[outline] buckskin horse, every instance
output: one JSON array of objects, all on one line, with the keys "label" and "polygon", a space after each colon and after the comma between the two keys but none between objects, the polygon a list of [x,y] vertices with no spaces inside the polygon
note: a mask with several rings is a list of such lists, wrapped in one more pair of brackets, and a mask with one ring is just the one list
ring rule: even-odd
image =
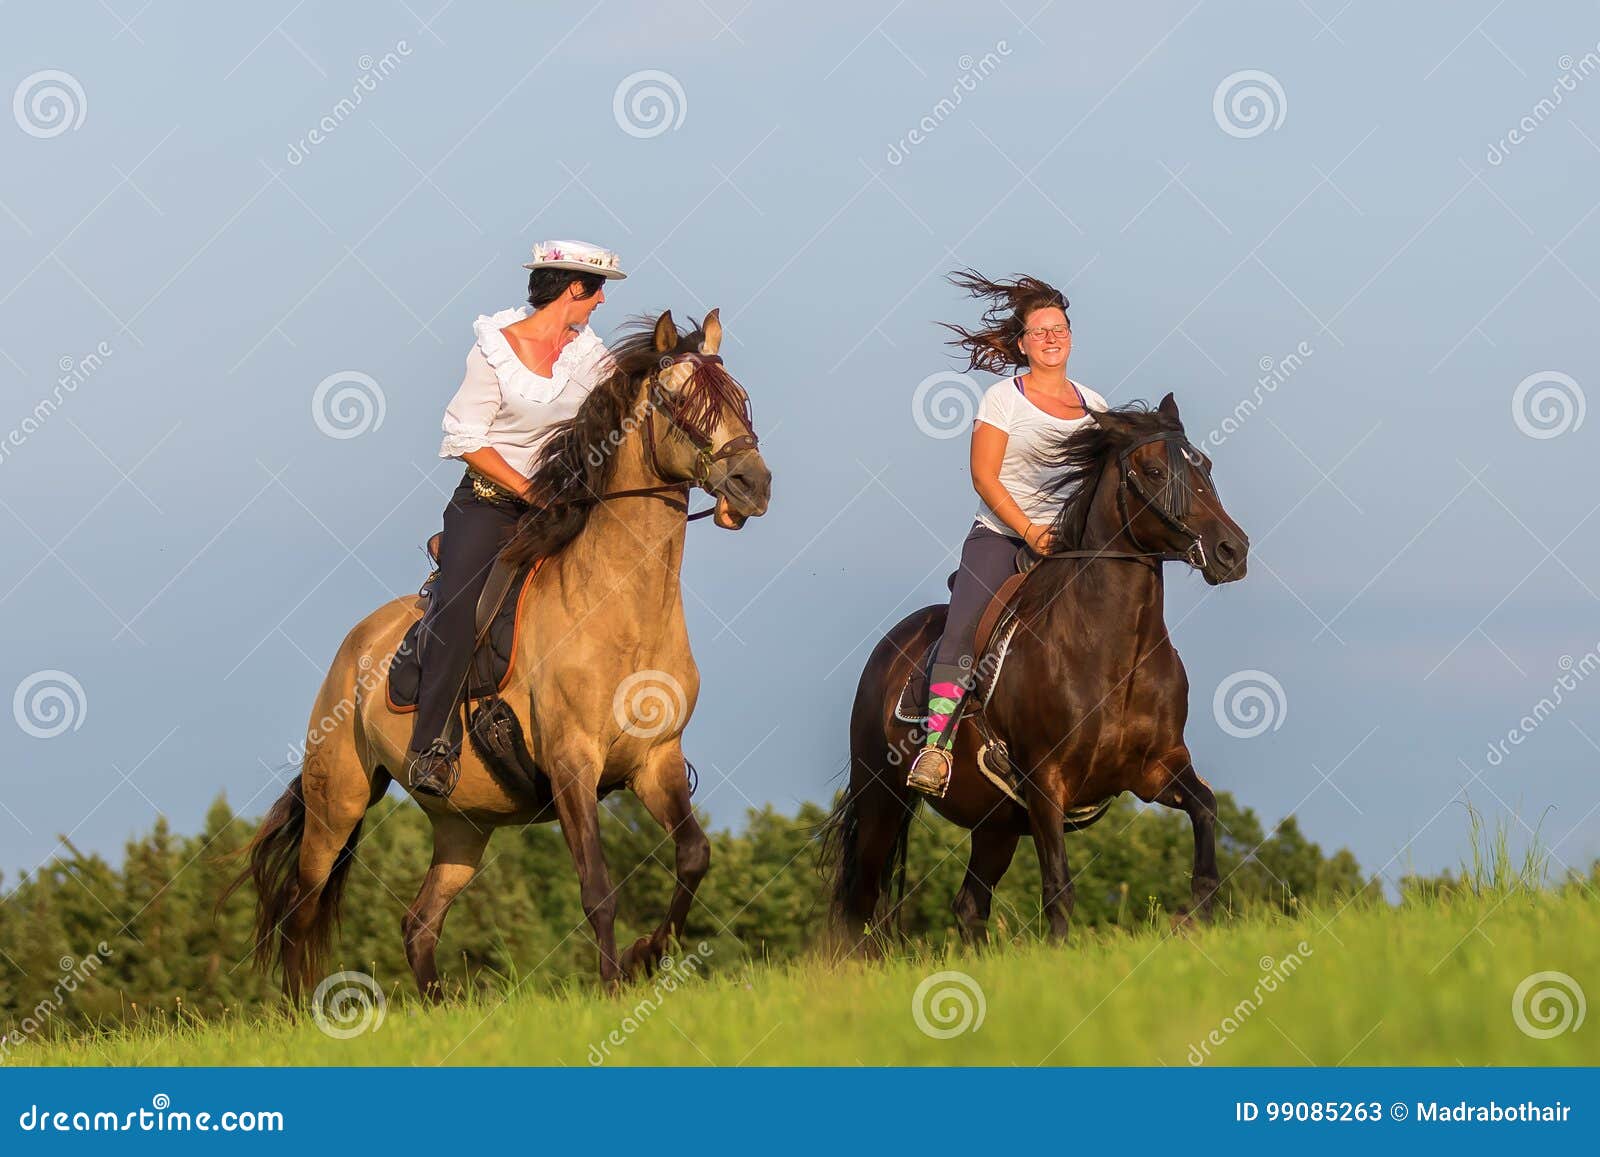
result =
[{"label": "buckskin horse", "polygon": [[[688,771],[679,739],[697,700],[698,673],[690,651],[680,588],[689,492],[696,485],[714,497],[716,524],[732,530],[766,511],[772,477],[757,447],[746,394],[720,366],[721,323],[714,309],[697,330],[681,336],[669,313],[640,324],[612,349],[615,369],[542,449],[531,480],[537,503],[520,521],[501,561],[541,567],[518,601],[513,660],[501,700],[514,714],[535,774],[510,777],[472,743],[462,743],[460,779],[449,799],[412,794],[432,822],[433,862],[401,925],[408,960],[424,998],[442,999],[434,953],[449,907],[474,876],[494,827],[558,820],[579,875],[582,906],[598,943],[600,979],[615,988],[623,975],[652,970],[683,923],[709,862],[710,845],[691,808]],[[328,948],[364,815],[404,768],[411,719],[388,708],[384,683],[359,676],[391,661],[424,602],[408,596],[385,604],[355,626],[343,641],[316,699],[301,772],[271,810],[249,846],[244,874],[256,888],[255,950],[263,968],[281,967],[284,992],[295,1001],[315,979]],[[616,904],[600,841],[597,797],[623,786],[630,788],[675,842],[675,887],[663,922],[618,957],[614,928]]]},{"label": "buckskin horse", "polygon": [[[1051,554],[1033,565],[1011,595],[1011,626],[1002,618],[991,652],[977,659],[992,685],[967,695],[967,717],[958,722],[948,794],[929,801],[941,816],[971,831],[970,861],[953,905],[961,933],[969,942],[983,938],[993,895],[1023,835],[1033,837],[1042,872],[1042,907],[1051,940],[1065,940],[1074,896],[1063,833],[1088,826],[1123,791],[1188,813],[1194,836],[1191,912],[1208,919],[1217,886],[1214,792],[1195,769],[1183,736],[1188,707],[1188,681],[1163,619],[1163,562],[1187,561],[1213,586],[1244,577],[1248,539],[1224,509],[1210,480],[1210,460],[1185,437],[1177,406],[1169,393],[1154,411],[1140,404],[1094,413],[1095,421],[1069,435],[1057,456],[1062,491],[1073,491],[1055,523]],[[905,786],[906,770],[923,736],[897,709],[904,689],[944,627],[945,605],[917,610],[891,629],[870,655],[859,683],[850,724],[851,762],[848,784],[823,830],[824,864],[831,873],[833,925],[850,949],[874,951],[903,896],[908,835],[921,796]],[[1004,766],[993,775],[979,771],[979,754]],[[892,895],[888,913],[878,921],[880,899]]]}]

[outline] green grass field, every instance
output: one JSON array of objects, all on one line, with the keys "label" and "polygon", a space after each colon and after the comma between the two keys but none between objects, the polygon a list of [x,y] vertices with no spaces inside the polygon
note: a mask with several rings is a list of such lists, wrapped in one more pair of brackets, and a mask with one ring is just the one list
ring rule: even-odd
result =
[{"label": "green grass field", "polygon": [[[1030,943],[936,956],[914,952],[877,964],[751,966],[706,980],[681,955],[676,980],[639,983],[610,998],[588,987],[550,996],[509,989],[431,1010],[409,996],[409,978],[384,977],[387,1010],[380,1025],[346,1039],[329,1036],[310,1018],[228,1018],[208,1024],[137,1028],[18,1049],[11,1063],[58,1065],[704,1065],[1187,1065],[1197,1062],[1226,1065],[1589,1065],[1600,1063],[1600,1024],[1582,1023],[1541,1039],[1519,1028],[1512,1001],[1525,977],[1555,971],[1574,981],[1537,982],[1522,1002],[1524,1021],[1535,1029],[1561,1019],[1562,993],[1575,1020],[1580,989],[1600,995],[1600,904],[1582,884],[1551,891],[1333,907],[1292,918],[1265,915],[1178,935],[1165,927],[1099,937],[1078,930],[1066,948]],[[975,1020],[981,992],[982,1022],[945,1038],[922,1032],[912,1006],[920,984],[938,972],[960,972],[971,980],[933,982],[922,1019],[937,1031]]]}]

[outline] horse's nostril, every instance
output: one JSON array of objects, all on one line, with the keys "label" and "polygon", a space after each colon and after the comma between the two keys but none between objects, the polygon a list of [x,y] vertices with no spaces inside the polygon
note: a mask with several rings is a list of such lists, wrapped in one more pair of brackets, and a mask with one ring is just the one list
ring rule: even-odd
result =
[{"label": "horse's nostril", "polygon": [[762,494],[768,484],[768,479],[764,472],[753,470],[737,470],[730,477],[730,482],[739,488],[747,495],[754,496]]},{"label": "horse's nostril", "polygon": [[1219,561],[1231,565],[1239,559],[1239,552],[1229,540],[1218,540],[1215,551]]}]

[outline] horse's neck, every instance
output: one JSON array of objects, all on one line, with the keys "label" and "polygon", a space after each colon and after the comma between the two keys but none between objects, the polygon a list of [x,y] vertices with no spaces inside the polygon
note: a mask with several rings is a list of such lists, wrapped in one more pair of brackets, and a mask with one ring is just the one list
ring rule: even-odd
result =
[{"label": "horse's neck", "polygon": [[[1163,578],[1160,561],[1109,560],[1068,563],[1079,568],[1069,587],[1070,598],[1053,600],[1056,605],[1073,605],[1085,618],[1104,623],[1121,623],[1136,619],[1139,627],[1137,634],[1142,649],[1155,640],[1165,638]],[[1102,468],[1079,548],[1124,553],[1142,553],[1146,550],[1127,534],[1118,497],[1121,482],[1118,460],[1114,457]]]},{"label": "horse's neck", "polygon": [[[659,495],[643,495],[611,499],[597,504],[584,528],[561,554],[561,566],[577,586],[622,614],[631,613],[624,604],[651,621],[658,621],[662,612],[681,607],[679,579],[687,523],[679,495],[669,492]],[[618,459],[607,487],[609,493],[654,487],[663,484],[646,463],[642,432],[636,425],[612,451]]]}]

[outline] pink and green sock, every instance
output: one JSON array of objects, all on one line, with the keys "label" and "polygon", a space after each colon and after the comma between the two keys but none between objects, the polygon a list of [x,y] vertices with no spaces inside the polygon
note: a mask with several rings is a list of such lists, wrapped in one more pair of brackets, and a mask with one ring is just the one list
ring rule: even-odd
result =
[{"label": "pink and green sock", "polygon": [[926,735],[925,746],[948,747],[953,735],[947,739],[946,733],[950,723],[966,693],[965,672],[959,665],[935,664],[931,672],[927,720],[925,726]]}]

